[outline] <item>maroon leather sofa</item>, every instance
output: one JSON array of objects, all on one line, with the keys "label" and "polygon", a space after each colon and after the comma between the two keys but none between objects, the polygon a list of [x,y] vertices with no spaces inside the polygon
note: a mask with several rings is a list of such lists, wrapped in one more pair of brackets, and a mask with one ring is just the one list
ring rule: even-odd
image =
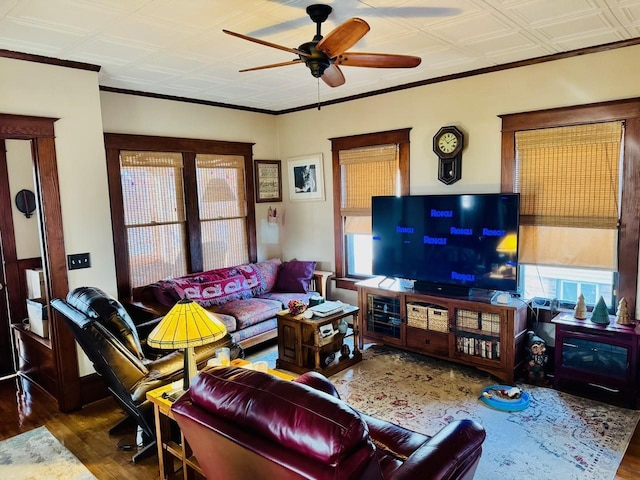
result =
[{"label": "maroon leather sofa", "polygon": [[314,372],[305,373],[294,381],[283,380],[269,374],[236,367],[217,367],[200,373],[191,385],[190,390],[174,403],[172,411],[207,479],[259,480],[264,479],[472,479],[481,454],[485,431],[479,424],[471,420],[460,420],[450,424],[431,437],[358,412],[340,399],[332,384],[323,376]]}]

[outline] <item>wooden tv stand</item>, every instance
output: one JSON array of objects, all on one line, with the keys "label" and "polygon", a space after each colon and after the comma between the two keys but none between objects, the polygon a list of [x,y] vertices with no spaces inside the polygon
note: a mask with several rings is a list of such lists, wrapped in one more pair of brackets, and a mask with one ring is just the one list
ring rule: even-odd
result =
[{"label": "wooden tv stand", "polygon": [[361,338],[396,347],[406,350],[475,367],[492,374],[507,384],[514,384],[516,370],[521,366],[525,358],[525,341],[527,326],[527,304],[514,298],[509,305],[493,304],[489,297],[464,297],[424,294],[403,287],[398,280],[377,277],[357,283]]}]

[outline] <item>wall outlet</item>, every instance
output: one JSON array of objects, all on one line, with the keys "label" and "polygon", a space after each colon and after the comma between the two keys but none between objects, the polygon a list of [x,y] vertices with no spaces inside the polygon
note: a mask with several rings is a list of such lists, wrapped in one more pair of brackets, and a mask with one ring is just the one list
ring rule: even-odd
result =
[{"label": "wall outlet", "polygon": [[79,254],[71,254],[67,256],[67,261],[68,269],[71,270],[86,268],[91,267],[90,254],[88,253],[83,253]]}]

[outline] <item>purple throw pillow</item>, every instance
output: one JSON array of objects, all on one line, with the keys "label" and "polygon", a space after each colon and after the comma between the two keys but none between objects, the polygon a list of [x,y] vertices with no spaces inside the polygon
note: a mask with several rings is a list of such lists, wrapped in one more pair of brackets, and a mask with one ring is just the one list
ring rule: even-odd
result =
[{"label": "purple throw pillow", "polygon": [[305,261],[291,260],[282,264],[279,270],[274,290],[279,292],[298,293],[308,293],[316,262],[314,261]]}]

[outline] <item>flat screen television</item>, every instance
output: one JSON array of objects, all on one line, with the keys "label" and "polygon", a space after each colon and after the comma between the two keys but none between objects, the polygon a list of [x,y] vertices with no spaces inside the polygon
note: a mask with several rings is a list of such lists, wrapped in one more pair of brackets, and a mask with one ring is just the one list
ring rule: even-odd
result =
[{"label": "flat screen television", "polygon": [[519,208],[519,194],[493,194],[425,195],[396,197],[388,196],[372,197],[373,270],[373,275],[415,280],[415,290],[458,294],[470,293],[470,289],[480,289],[513,292],[517,291],[517,280]]}]

